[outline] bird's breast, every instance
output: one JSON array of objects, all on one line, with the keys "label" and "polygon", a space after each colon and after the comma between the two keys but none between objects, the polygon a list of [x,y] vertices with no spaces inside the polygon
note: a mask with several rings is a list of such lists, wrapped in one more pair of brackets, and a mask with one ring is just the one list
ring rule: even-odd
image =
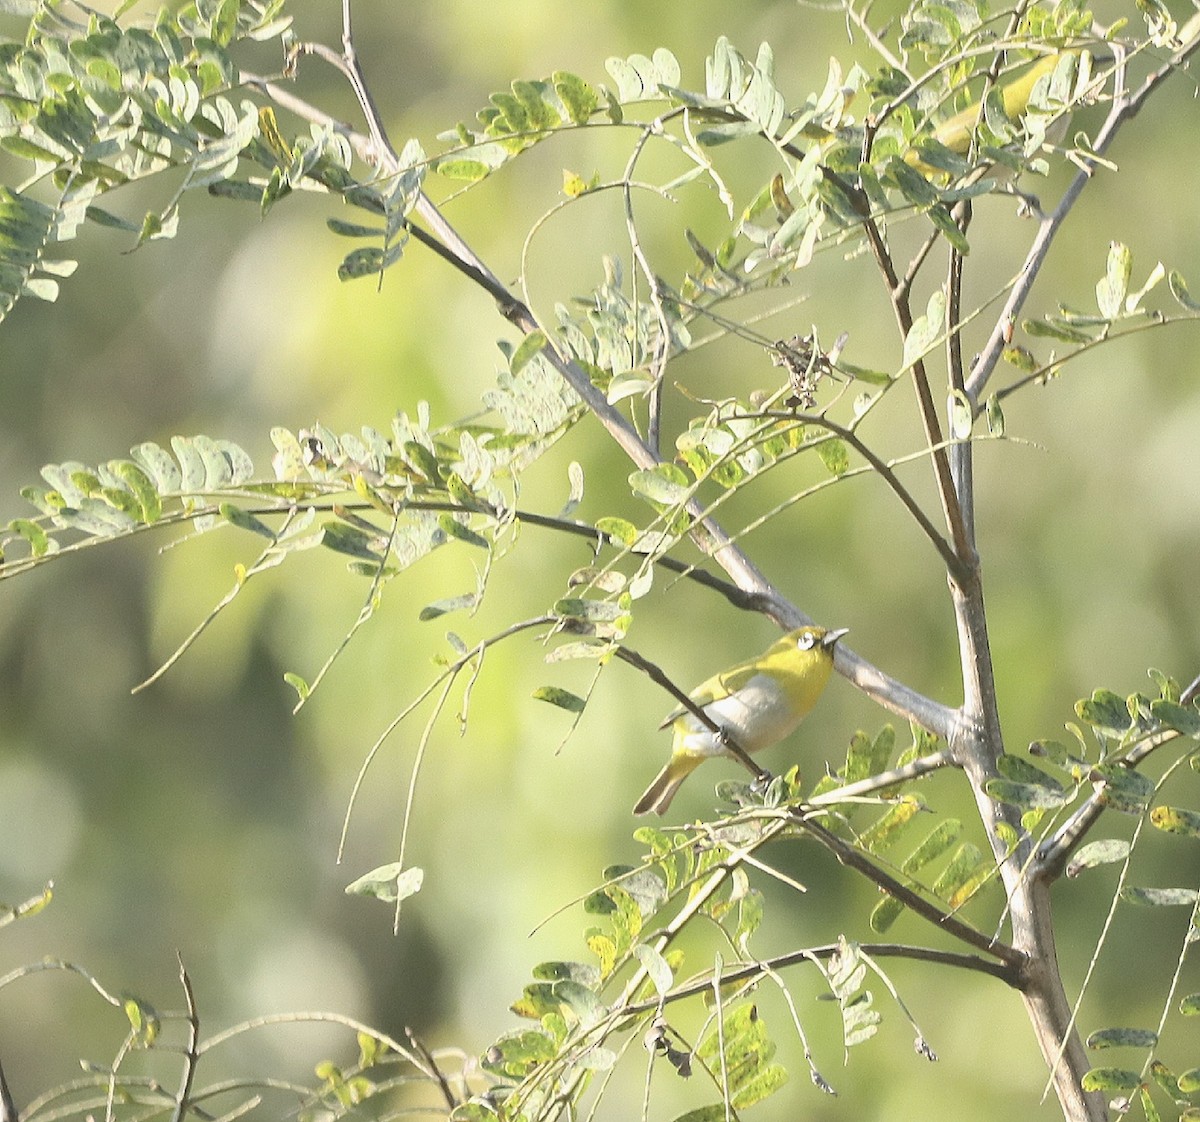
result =
[{"label": "bird's breast", "polygon": [[[729,733],[745,751],[753,753],[782,740],[798,726],[806,712],[790,702],[787,695],[776,679],[766,674],[756,674],[734,693],[703,706],[704,712]],[[677,748],[703,755],[716,755],[726,753],[721,739],[691,713],[686,713],[676,720]]]}]

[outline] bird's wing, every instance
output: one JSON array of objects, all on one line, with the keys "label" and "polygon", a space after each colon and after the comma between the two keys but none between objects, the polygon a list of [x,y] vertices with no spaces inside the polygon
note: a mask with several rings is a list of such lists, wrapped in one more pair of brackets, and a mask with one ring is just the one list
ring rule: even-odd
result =
[{"label": "bird's wing", "polygon": [[[761,656],[735,665],[715,675],[704,682],[688,695],[701,708],[727,697],[741,689],[757,672]],[[678,707],[664,718],[659,728],[664,729],[688,711],[683,707]]]}]

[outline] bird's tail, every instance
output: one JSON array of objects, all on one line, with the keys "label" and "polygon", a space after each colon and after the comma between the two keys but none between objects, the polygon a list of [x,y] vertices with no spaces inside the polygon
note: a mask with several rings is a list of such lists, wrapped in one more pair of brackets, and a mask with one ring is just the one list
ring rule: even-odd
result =
[{"label": "bird's tail", "polygon": [[633,809],[634,815],[642,815],[652,812],[662,815],[666,812],[675,794],[684,780],[702,763],[705,757],[701,755],[682,755],[673,756],[643,794]]}]

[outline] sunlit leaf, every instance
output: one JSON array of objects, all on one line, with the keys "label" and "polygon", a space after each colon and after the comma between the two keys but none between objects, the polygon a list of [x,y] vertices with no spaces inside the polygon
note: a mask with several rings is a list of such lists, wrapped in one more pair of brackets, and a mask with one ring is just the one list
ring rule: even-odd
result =
[{"label": "sunlit leaf", "polygon": [[1103,839],[1086,844],[1078,850],[1067,865],[1066,872],[1067,877],[1074,877],[1089,869],[1100,865],[1124,861],[1131,851],[1129,842],[1117,839]]},{"label": "sunlit leaf", "polygon": [[406,867],[397,862],[381,866],[361,876],[346,887],[345,892],[349,895],[371,896],[387,903],[396,903],[408,898],[419,892],[423,884],[424,870],[419,867]]},{"label": "sunlit leaf", "polygon": [[582,713],[586,705],[586,699],[564,689],[552,686],[543,686],[533,690],[532,697],[568,711],[576,713]]}]

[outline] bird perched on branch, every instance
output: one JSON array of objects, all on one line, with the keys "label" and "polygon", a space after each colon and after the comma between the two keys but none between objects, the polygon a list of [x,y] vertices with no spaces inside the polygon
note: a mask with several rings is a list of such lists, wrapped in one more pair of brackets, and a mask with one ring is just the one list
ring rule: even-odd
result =
[{"label": "bird perched on branch", "polygon": [[754,753],[786,738],[810,712],[826,686],[833,667],[835,644],[849,629],[828,630],[807,625],[788,633],[757,657],[738,664],[710,678],[690,694],[691,699],[725,734],[718,734],[685,707],[671,713],[660,727],[672,725],[674,738],[670,760],[634,806],[634,814],[665,813],[680,785],[706,758],[733,754],[726,745],[730,740],[746,753]]},{"label": "bird perched on branch", "polygon": [[[1072,50],[1047,55],[1039,59],[1012,78],[999,84],[995,90],[1005,118],[1013,124],[1032,112],[1030,101],[1039,82],[1046,86],[1057,82],[1067,90],[1074,87],[1079,66],[1087,52]],[[932,166],[926,161],[936,155],[938,145],[961,158],[970,152],[980,120],[988,120],[977,99],[964,109],[936,125],[932,133],[932,144],[911,149],[904,154],[904,162],[929,177],[946,175],[946,169]],[[1050,118],[1046,126],[1043,143],[1054,145],[1061,143],[1067,132],[1071,115],[1064,105],[1063,111]],[[996,165],[993,169],[1003,176],[1011,175],[1011,170]],[[1044,95],[1034,104],[1045,103]]]}]

